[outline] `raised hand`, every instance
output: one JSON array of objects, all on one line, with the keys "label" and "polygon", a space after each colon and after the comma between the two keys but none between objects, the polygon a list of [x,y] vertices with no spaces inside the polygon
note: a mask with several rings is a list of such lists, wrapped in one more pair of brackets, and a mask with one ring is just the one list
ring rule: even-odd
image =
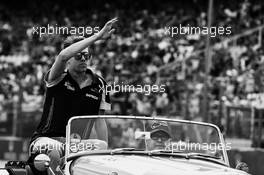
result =
[{"label": "raised hand", "polygon": [[97,33],[100,39],[106,39],[111,36],[111,34],[116,30],[112,28],[112,25],[119,20],[116,19],[118,18],[114,18],[110,20],[109,20],[99,32]]}]

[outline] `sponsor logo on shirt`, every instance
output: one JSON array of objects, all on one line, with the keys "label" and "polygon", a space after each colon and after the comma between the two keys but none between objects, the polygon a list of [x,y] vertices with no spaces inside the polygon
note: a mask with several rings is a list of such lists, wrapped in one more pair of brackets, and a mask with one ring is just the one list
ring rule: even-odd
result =
[{"label": "sponsor logo on shirt", "polygon": [[86,93],[86,97],[88,97],[92,98],[96,100],[98,100],[98,97],[95,96],[90,94]]},{"label": "sponsor logo on shirt", "polygon": [[64,85],[65,87],[66,85],[66,88],[70,90],[75,91],[75,89],[70,82],[66,81]]}]

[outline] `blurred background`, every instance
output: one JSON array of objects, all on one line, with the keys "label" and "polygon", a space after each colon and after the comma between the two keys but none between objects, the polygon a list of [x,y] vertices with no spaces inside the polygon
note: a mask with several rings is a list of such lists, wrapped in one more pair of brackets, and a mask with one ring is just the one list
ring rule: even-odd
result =
[{"label": "blurred background", "polygon": [[[66,1],[37,0],[9,1],[0,1],[0,160],[27,160],[28,141],[40,120],[45,89],[43,77],[52,65],[56,56],[61,51],[61,43],[68,35],[49,34],[40,36],[33,32],[33,27],[52,25],[63,26],[97,26],[102,27],[106,21],[114,17],[118,17],[117,29],[116,34],[108,41],[93,45],[93,64],[97,72],[103,76],[110,85],[114,83],[136,85],[165,85],[166,92],[147,95],[143,93],[111,93],[112,109],[108,114],[162,116],[210,122],[219,126],[225,135],[226,141],[232,143],[232,149],[229,153],[232,167],[239,161],[247,162],[252,174],[261,174],[261,164],[264,160],[264,154],[262,150],[264,146],[264,116],[264,40],[264,0],[236,0],[232,1],[216,0],[207,1],[197,0],[147,0],[143,1],[135,0],[104,0],[90,1],[86,0]],[[164,27],[169,26],[180,26],[216,26],[231,27],[231,34],[212,37],[197,34],[189,35],[176,35],[172,37],[164,34]]]}]

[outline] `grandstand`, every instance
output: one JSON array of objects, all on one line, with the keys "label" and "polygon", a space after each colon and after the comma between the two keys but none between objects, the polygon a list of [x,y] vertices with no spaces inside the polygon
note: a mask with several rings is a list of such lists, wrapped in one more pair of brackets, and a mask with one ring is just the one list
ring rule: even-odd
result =
[{"label": "grandstand", "polygon": [[[166,93],[153,93],[147,96],[141,93],[112,93],[112,110],[109,114],[129,114],[153,116],[157,115],[182,116],[186,119],[197,120],[203,120],[206,111],[204,107],[205,93],[208,100],[209,107],[207,120],[225,128],[226,137],[240,139],[246,139],[251,147],[264,147],[264,139],[262,135],[263,120],[262,111],[264,107],[263,103],[264,43],[264,2],[260,0],[239,0],[233,1],[215,0],[213,5],[211,26],[231,27],[231,35],[219,35],[210,38],[211,57],[209,71],[206,62],[206,35],[193,34],[189,35],[177,35],[173,37],[164,34],[165,27],[183,25],[200,26],[207,26],[207,14],[208,2],[200,0],[183,0],[177,1],[169,0],[165,1],[153,0],[140,1],[122,0],[113,1],[99,0],[95,2],[82,0],[74,1],[37,1],[27,0],[22,2],[0,1],[0,128],[0,135],[29,138],[36,126],[32,125],[32,121],[37,124],[40,117],[44,91],[43,77],[54,61],[67,34],[53,34],[40,36],[33,32],[33,27],[38,27],[50,25],[65,26],[97,26],[101,27],[110,18],[117,16],[119,19],[116,34],[108,43],[99,43],[93,46],[95,69],[106,79],[109,84],[125,82],[131,84],[166,84]],[[238,127],[242,130],[232,130]],[[207,83],[205,88],[205,79]]]}]

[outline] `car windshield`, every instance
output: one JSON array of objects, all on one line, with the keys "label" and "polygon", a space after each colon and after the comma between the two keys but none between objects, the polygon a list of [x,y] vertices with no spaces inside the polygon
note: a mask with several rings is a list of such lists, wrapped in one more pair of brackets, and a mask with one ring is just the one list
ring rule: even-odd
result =
[{"label": "car windshield", "polygon": [[108,133],[108,142],[98,139],[96,131],[92,122],[99,118],[85,117],[74,118],[69,121],[67,129],[67,144],[69,145],[68,154],[78,153],[83,151],[108,150],[115,152],[126,151],[143,151],[150,154],[159,153],[178,153],[186,155],[191,158],[201,157],[206,158],[216,159],[224,162],[224,151],[225,153],[224,145],[221,141],[220,134],[215,126],[197,122],[193,122],[178,120],[172,120],[160,118],[132,117],[111,117],[109,116],[104,118],[100,117],[106,121]]}]

